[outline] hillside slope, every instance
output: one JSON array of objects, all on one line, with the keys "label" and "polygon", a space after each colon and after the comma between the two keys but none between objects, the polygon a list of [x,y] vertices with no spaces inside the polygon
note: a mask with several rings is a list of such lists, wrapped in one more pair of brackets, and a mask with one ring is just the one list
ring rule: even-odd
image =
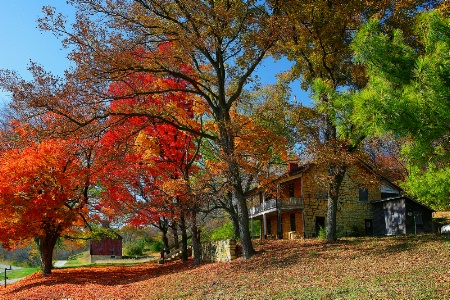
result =
[{"label": "hillside slope", "polygon": [[97,267],[55,270],[52,275],[45,277],[35,274],[0,291],[0,298],[5,299],[193,299],[332,299],[340,298],[351,299],[412,299],[425,298],[442,299],[450,297],[450,236],[420,235],[383,238],[367,238],[345,239],[331,245],[319,240],[273,240],[254,243],[259,254],[248,260],[238,259],[230,263],[208,263],[195,268],[191,262],[174,262],[163,265],[147,264],[131,266]]}]

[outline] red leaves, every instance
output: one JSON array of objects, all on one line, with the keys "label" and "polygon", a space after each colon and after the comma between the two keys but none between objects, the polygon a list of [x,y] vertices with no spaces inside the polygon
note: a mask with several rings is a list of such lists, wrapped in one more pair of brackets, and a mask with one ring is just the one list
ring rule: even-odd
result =
[{"label": "red leaves", "polygon": [[[189,94],[179,92],[187,87],[187,83],[181,80],[169,77],[161,77],[147,72],[129,74],[127,78],[110,86],[109,91],[113,100],[110,107],[112,115],[109,121],[109,129],[104,135],[101,141],[102,147],[97,155],[103,159],[100,175],[101,184],[105,189],[102,200],[104,205],[101,213],[105,215],[111,215],[128,212],[128,216],[132,215],[131,223],[142,224],[153,222],[163,216],[173,215],[174,198],[177,197],[177,201],[182,201],[185,197],[186,192],[183,184],[172,184],[177,180],[185,178],[198,170],[192,165],[187,166],[197,154],[193,136],[177,129],[177,126],[199,126],[194,119],[193,100]],[[150,54],[138,49],[134,55],[143,59],[147,56],[156,54]],[[160,52],[170,51],[170,45],[161,45]],[[153,91],[165,91],[161,93],[153,93]]]}]

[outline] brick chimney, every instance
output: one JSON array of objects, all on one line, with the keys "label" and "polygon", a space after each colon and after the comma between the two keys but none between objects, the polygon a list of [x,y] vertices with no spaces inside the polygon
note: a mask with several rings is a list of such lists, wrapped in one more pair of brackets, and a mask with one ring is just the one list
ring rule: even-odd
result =
[{"label": "brick chimney", "polygon": [[289,162],[288,165],[288,171],[289,173],[293,171],[298,168],[298,164],[296,163]]}]

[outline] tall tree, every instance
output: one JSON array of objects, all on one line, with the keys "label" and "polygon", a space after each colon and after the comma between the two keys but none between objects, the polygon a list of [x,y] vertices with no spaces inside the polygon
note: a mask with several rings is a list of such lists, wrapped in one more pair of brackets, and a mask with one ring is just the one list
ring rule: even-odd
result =
[{"label": "tall tree", "polygon": [[[153,224],[162,231],[166,251],[169,252],[167,234],[168,226],[179,226],[181,230],[183,259],[187,260],[187,249],[188,237],[187,218],[198,210],[198,206],[191,182],[198,169],[196,162],[199,158],[201,139],[178,129],[172,123],[161,121],[157,118],[144,115],[142,111],[170,111],[176,119],[197,132],[202,124],[196,120],[202,116],[196,113],[193,98],[188,94],[175,91],[185,88],[186,82],[171,77],[161,78],[145,72],[131,74],[121,82],[116,82],[109,87],[110,92],[116,99],[110,103],[111,116],[107,119],[110,126],[102,138],[102,156],[107,158],[101,176],[107,198],[106,207],[112,207],[114,213],[126,212],[132,215],[130,222],[137,222],[145,224]],[[164,94],[164,102],[159,96],[151,94],[136,97],[132,91],[140,90],[149,90],[156,87],[174,91]],[[120,113],[124,111],[130,112],[126,118]],[[198,262],[198,247],[196,250],[196,262]],[[198,243],[194,234],[193,242]]]},{"label": "tall tree", "polygon": [[[46,8],[46,15],[41,21],[41,28],[65,36],[65,44],[73,49],[70,56],[75,62],[77,67],[74,73],[75,85],[79,90],[78,98],[84,100],[71,102],[77,109],[67,109],[62,113],[81,124],[89,120],[82,120],[72,112],[82,110],[89,113],[91,118],[103,117],[111,112],[99,108],[104,101],[111,99],[111,95],[105,92],[105,85],[113,81],[118,81],[134,72],[143,72],[156,74],[161,77],[170,76],[187,82],[187,86],[180,91],[197,96],[215,124],[215,130],[211,132],[196,132],[202,136],[215,140],[219,146],[228,169],[227,175],[232,186],[236,202],[240,225],[240,233],[244,258],[249,258],[254,252],[248,229],[248,213],[242,183],[242,171],[236,158],[235,120],[231,112],[233,106],[238,105],[245,86],[251,82],[251,75],[278,38],[279,34],[276,18],[277,7],[258,1],[196,1],[192,0],[172,1],[117,0],[106,3],[93,0],[72,0],[72,4],[77,5],[78,10],[76,22],[71,31],[65,27],[64,18],[51,8]],[[192,131],[190,127],[178,122],[175,116],[167,112],[157,115],[158,119],[173,123],[179,128]],[[136,97],[150,93],[159,95],[163,99],[168,90],[157,88],[132,91]],[[145,110],[141,113],[151,117],[155,115],[153,111]],[[169,51],[160,51],[161,47],[169,47]],[[122,54],[130,52],[134,54],[127,57]]]},{"label": "tall tree", "polygon": [[354,124],[364,124],[368,134],[378,136],[389,133],[405,138],[402,153],[407,160],[410,173],[405,186],[408,191],[420,200],[436,209],[446,209],[450,208],[448,183],[450,164],[448,133],[450,129],[449,75],[450,57],[450,19],[436,11],[422,14],[418,17],[415,34],[416,40],[420,47],[411,47],[401,30],[386,31],[378,21],[372,20],[358,32],[353,44],[357,60],[366,66],[369,77],[369,85],[353,97],[354,110],[353,119]]},{"label": "tall tree", "polygon": [[[435,5],[441,1],[336,1],[323,0],[314,2],[294,1],[284,1],[281,9],[286,25],[282,27],[286,34],[284,39],[277,48],[277,52],[295,62],[290,74],[291,78],[301,78],[303,88],[312,90],[315,96],[315,105],[323,118],[323,130],[311,151],[317,153],[314,158],[322,158],[321,163],[325,165],[328,170],[328,187],[327,240],[332,241],[336,239],[336,212],[340,186],[348,168],[354,161],[350,155],[358,149],[359,144],[364,138],[364,134],[358,134],[356,128],[346,120],[351,108],[345,104],[339,92],[343,89],[358,89],[364,86],[367,80],[362,65],[355,64],[350,46],[351,41],[357,29],[372,16],[377,16],[385,25],[400,24],[406,29],[410,29],[412,16],[425,7]],[[323,160],[326,156],[331,159]]]}]

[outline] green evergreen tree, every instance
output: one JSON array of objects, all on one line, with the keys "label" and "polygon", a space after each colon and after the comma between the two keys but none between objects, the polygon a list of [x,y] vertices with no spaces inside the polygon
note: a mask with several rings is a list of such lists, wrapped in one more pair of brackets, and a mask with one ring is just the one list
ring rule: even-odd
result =
[{"label": "green evergreen tree", "polygon": [[378,21],[372,20],[358,32],[353,42],[356,60],[366,66],[369,79],[367,86],[352,96],[353,110],[352,121],[366,130],[367,134],[378,136],[388,133],[407,139],[402,148],[402,153],[408,162],[409,175],[404,186],[407,192],[435,209],[450,209],[450,203],[450,137],[450,19],[437,11],[423,13],[418,17],[415,32],[419,47],[409,46],[400,30],[385,32]]}]

